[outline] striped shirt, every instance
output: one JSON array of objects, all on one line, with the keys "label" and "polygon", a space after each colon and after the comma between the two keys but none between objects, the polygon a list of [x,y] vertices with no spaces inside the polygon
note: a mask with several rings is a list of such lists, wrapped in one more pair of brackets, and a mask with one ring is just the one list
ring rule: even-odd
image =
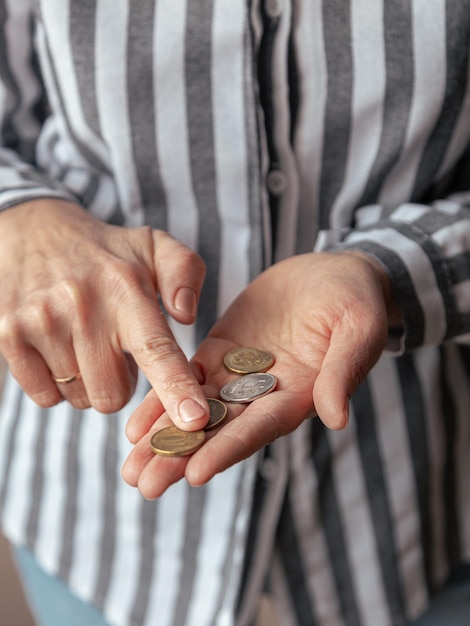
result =
[{"label": "striped shirt", "polygon": [[208,269],[197,322],[191,327],[171,326],[188,355],[239,291],[268,265],[295,253],[352,248],[372,253],[388,269],[405,321],[402,335],[390,337],[389,348],[351,399],[351,421],[346,431],[330,432],[317,420],[307,420],[294,432],[195,490],[180,481],[156,502],[148,502],[121,480],[119,469],[130,447],[124,436],[125,421],[148,388],[143,379],[131,404],[113,417],[60,405],[47,410],[36,406],[7,378],[0,415],[0,513],[2,528],[12,541],[29,547],[47,572],[61,576],[78,596],[97,605],[112,626],[247,626],[252,623],[261,591],[269,590],[283,626],[398,626],[421,613],[452,565],[470,558],[470,350],[470,194],[465,187],[470,177],[470,0],[0,0],[0,210],[36,197],[72,198],[101,220],[127,226],[146,224],[165,229],[204,256]]}]

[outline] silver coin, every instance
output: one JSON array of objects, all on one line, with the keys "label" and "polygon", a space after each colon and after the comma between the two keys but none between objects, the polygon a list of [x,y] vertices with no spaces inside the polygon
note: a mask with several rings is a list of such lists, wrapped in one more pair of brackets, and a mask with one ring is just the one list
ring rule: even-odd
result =
[{"label": "silver coin", "polygon": [[271,392],[276,387],[277,381],[276,377],[268,373],[252,373],[231,381],[224,386],[220,391],[220,395],[225,401],[232,402],[238,402],[243,403],[250,402]]}]

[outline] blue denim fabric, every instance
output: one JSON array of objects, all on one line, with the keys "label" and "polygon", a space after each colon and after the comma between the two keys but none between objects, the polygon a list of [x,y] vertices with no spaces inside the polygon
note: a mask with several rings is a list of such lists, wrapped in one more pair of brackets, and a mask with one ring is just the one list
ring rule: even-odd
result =
[{"label": "blue denim fabric", "polygon": [[72,594],[65,583],[59,579],[49,575],[40,568],[32,554],[23,548],[15,548],[13,552],[17,563],[25,592],[32,612],[38,626],[110,626],[96,608],[82,601]]},{"label": "blue denim fabric", "polygon": [[450,578],[447,584],[436,595],[432,600],[429,610],[420,618],[413,622],[408,626],[470,626],[470,565],[468,564],[456,570]]}]

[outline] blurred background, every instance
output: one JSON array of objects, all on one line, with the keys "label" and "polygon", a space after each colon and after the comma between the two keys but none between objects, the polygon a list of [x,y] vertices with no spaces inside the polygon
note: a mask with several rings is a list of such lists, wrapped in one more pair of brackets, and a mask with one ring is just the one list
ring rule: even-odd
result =
[{"label": "blurred background", "polygon": [[[11,558],[9,546],[4,537],[0,533],[0,623],[4,626],[33,626],[34,623],[28,608],[20,585],[15,566]],[[2,389],[5,370],[5,363],[0,355],[0,395]]]}]

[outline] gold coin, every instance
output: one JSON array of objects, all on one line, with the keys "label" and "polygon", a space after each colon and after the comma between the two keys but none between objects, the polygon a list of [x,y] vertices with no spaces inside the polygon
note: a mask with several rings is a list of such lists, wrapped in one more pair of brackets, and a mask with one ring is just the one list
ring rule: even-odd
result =
[{"label": "gold coin", "polygon": [[236,348],[227,353],[224,358],[224,365],[231,371],[240,374],[246,374],[260,372],[264,372],[270,368],[274,362],[274,358],[272,354],[266,350],[255,348]]},{"label": "gold coin", "polygon": [[204,430],[210,430],[220,425],[225,418],[227,414],[227,406],[221,401],[217,399],[211,398],[207,398],[210,410],[210,414],[209,421],[205,426]]},{"label": "gold coin", "polygon": [[153,434],[150,444],[154,453],[164,456],[185,456],[194,452],[204,443],[206,435],[203,430],[189,432],[181,430],[175,426],[170,426],[159,431]]}]

